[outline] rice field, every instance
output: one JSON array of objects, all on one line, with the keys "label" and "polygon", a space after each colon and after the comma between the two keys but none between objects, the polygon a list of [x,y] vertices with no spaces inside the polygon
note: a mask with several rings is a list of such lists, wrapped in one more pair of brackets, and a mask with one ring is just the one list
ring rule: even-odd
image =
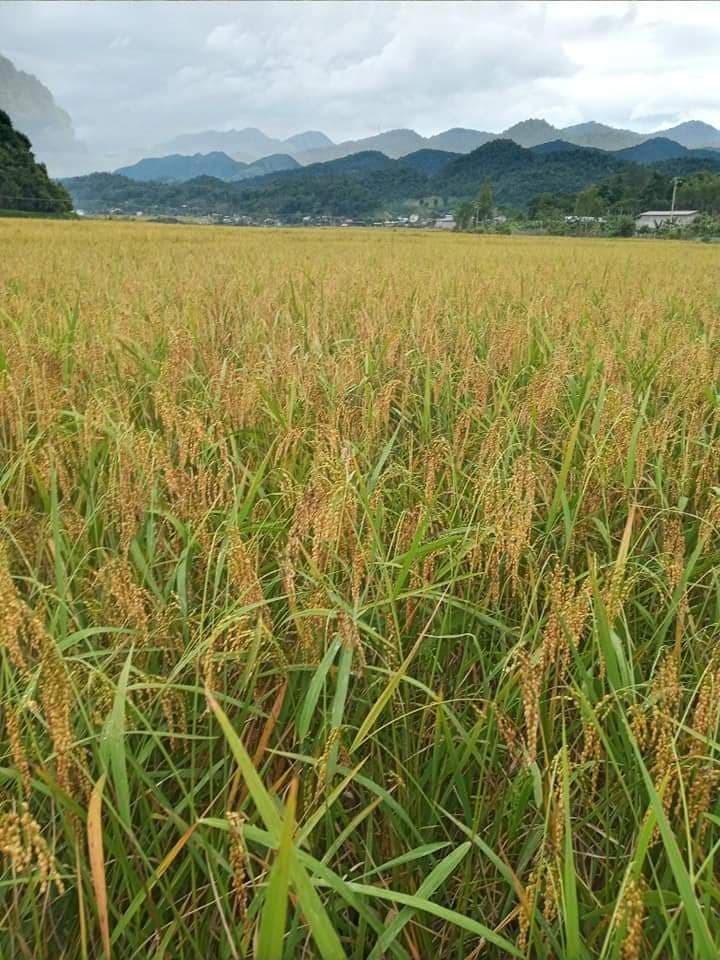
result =
[{"label": "rice field", "polygon": [[690,243],[461,236],[343,230],[272,230],[0,220],[0,957],[5,958],[408,960],[717,958],[720,953],[720,743],[720,261],[715,249]]}]

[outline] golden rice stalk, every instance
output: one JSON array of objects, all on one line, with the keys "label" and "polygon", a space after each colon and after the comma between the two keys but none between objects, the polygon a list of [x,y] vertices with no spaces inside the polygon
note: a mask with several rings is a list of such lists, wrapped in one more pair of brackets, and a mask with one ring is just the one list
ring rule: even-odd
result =
[{"label": "golden rice stalk", "polygon": [[136,583],[132,567],[128,561],[122,557],[113,557],[105,563],[96,574],[96,580],[112,601],[112,614],[118,624],[130,627],[138,632],[138,644],[145,647],[149,641],[149,599],[145,590]]},{"label": "golden rice stalk", "polygon": [[517,654],[517,674],[522,695],[525,727],[525,739],[526,761],[529,766],[536,761],[537,754],[537,743],[540,707],[540,693],[542,677],[540,666],[524,649]]},{"label": "golden rice stalk", "polygon": [[272,625],[269,611],[266,604],[259,577],[257,558],[245,543],[238,529],[232,529],[229,534],[227,560],[228,574],[233,590],[237,592],[237,598],[242,605],[257,605],[257,615],[261,617],[267,630],[271,630]]},{"label": "golden rice stalk", "polygon": [[504,711],[500,708],[498,704],[495,704],[495,712],[496,720],[500,734],[505,744],[510,755],[513,767],[522,765],[523,752],[521,735],[517,727]]},{"label": "golden rice stalk", "polygon": [[643,955],[643,930],[646,910],[645,905],[645,885],[643,879],[631,877],[626,884],[622,902],[621,919],[626,925],[626,931],[622,946],[621,957],[625,960],[639,960]]},{"label": "golden rice stalk", "polygon": [[45,628],[38,615],[28,612],[26,626],[32,649],[38,652],[40,665],[39,690],[44,717],[55,753],[56,781],[61,788],[72,797],[80,786],[77,776],[80,770],[79,759],[75,754],[72,720],[73,693],[65,663],[53,639]]},{"label": "golden rice stalk", "polygon": [[329,766],[330,757],[334,747],[339,742],[340,734],[340,728],[333,727],[328,736],[322,754],[319,759],[316,766],[317,780],[313,803],[318,803],[325,793],[328,782]]},{"label": "golden rice stalk", "polygon": [[571,650],[577,647],[584,627],[590,612],[590,584],[588,579],[581,587],[575,589],[571,572],[563,570],[558,564],[551,575],[549,589],[550,614],[543,632],[542,647],[543,672],[556,665],[560,678],[568,671],[571,655]]},{"label": "golden rice stalk", "polygon": [[675,746],[674,742],[677,725],[677,713],[681,698],[681,691],[679,673],[679,654],[677,646],[673,646],[665,655],[658,668],[652,685],[651,698],[653,705],[651,709],[651,724],[649,737],[654,750],[653,771],[656,789],[663,791],[663,804],[666,814],[671,810],[677,786]]},{"label": "golden rice stalk", "polygon": [[50,885],[54,884],[59,894],[64,893],[64,886],[59,874],[54,856],[50,850],[37,822],[30,813],[27,805],[23,803],[20,814],[14,809],[0,815],[0,853],[9,860],[13,871],[18,874],[23,874],[29,869],[36,871],[39,882],[40,894],[45,893]]},{"label": "golden rice stalk", "polygon": [[22,646],[21,637],[21,628],[23,620],[23,605],[9,571],[6,551],[4,545],[0,544],[0,645],[6,648],[12,663],[22,676],[28,673],[28,666]]},{"label": "golden rice stalk", "polygon": [[244,827],[245,819],[242,814],[235,811],[226,811],[226,817],[229,827],[229,851],[228,856],[232,874],[232,887],[236,912],[243,925],[247,917],[248,897],[247,850],[244,839]]},{"label": "golden rice stalk", "polygon": [[31,788],[31,779],[29,762],[22,735],[22,712],[16,707],[8,704],[5,708],[5,728],[10,746],[11,756],[20,777],[21,788],[25,796],[29,796]]},{"label": "golden rice stalk", "polygon": [[529,932],[539,888],[539,877],[542,867],[533,869],[524,888],[524,894],[521,900],[518,918],[519,928],[517,946],[522,955],[526,953],[528,945]]}]

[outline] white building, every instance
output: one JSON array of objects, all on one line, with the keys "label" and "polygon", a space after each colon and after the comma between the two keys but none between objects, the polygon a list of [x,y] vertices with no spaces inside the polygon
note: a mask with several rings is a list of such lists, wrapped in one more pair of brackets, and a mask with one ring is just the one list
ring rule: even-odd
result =
[{"label": "white building", "polygon": [[454,217],[449,214],[447,214],[437,219],[436,218],[434,225],[435,229],[449,230],[451,231],[455,229],[456,225]]},{"label": "white building", "polygon": [[695,210],[676,210],[674,211],[647,211],[642,213],[636,218],[635,223],[636,229],[644,227],[655,230],[667,224],[674,226],[686,226],[692,224],[699,215],[699,211]]}]

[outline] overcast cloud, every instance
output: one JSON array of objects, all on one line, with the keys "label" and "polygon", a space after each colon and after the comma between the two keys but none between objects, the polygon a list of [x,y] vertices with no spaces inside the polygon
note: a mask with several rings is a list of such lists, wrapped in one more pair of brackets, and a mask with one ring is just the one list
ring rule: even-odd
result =
[{"label": "overcast cloud", "polygon": [[78,135],[95,149],[145,148],[184,132],[257,126],[269,134],[283,137],[305,129],[320,129],[336,140],[359,137],[394,127],[413,127],[425,136],[456,125],[496,131],[524,118],[542,116],[559,126],[591,119],[644,131],[692,118],[720,125],[720,3],[604,2],[352,3],[19,2],[3,0],[0,4],[0,50],[19,68],[38,75],[72,117]]}]

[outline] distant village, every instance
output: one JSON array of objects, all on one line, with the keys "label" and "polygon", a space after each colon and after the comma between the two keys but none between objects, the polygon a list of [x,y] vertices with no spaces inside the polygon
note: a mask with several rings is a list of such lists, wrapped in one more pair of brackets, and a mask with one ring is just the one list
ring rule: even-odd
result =
[{"label": "distant village", "polygon": [[[80,209],[76,210],[77,216],[89,219],[107,219],[130,220],[163,223],[186,223],[244,227],[354,227],[430,229],[444,231],[457,231],[459,227],[453,214],[449,212],[437,212],[432,217],[413,214],[406,216],[388,216],[383,219],[365,219],[322,215],[314,216],[303,216],[300,220],[275,217],[261,218],[243,215],[226,215],[212,212],[206,215],[162,215],[139,210],[133,213],[121,208],[114,208],[105,212],[89,213]],[[634,220],[635,231],[641,234],[658,232],[667,227],[686,227],[692,225],[700,215],[698,210],[643,211]],[[602,228],[608,221],[603,217],[569,215],[562,218],[567,229]],[[508,218],[499,212],[489,219],[487,226],[496,229],[508,224]]]},{"label": "distant village", "polygon": [[[437,213],[432,218],[415,214],[407,216],[388,216],[383,219],[365,219],[322,215],[288,219],[277,217],[255,217],[244,215],[228,215],[212,212],[205,215],[187,215],[180,213],[173,215],[158,214],[139,210],[133,213],[121,208],[114,208],[104,212],[87,212],[81,209],[76,210],[77,215],[89,219],[107,219],[144,220],[149,222],[206,224],[230,226],[260,226],[353,227],[433,228],[444,230],[454,230],[456,226],[455,217],[450,213]],[[504,216],[496,219],[504,221]]]},{"label": "distant village", "polygon": [[[206,224],[211,225],[285,227],[294,226],[317,227],[355,227],[435,229],[445,231],[453,231],[458,228],[454,215],[449,212],[436,212],[432,217],[413,214],[406,216],[388,216],[383,219],[365,219],[322,215],[314,216],[303,216],[300,220],[275,217],[262,218],[243,215],[226,215],[212,212],[205,215],[165,215],[139,210],[133,213],[121,208],[114,208],[104,212],[87,212],[81,209],[76,210],[77,216],[89,219],[143,220],[149,222]],[[499,225],[507,223],[507,217],[499,213],[490,219],[491,224]]]}]

